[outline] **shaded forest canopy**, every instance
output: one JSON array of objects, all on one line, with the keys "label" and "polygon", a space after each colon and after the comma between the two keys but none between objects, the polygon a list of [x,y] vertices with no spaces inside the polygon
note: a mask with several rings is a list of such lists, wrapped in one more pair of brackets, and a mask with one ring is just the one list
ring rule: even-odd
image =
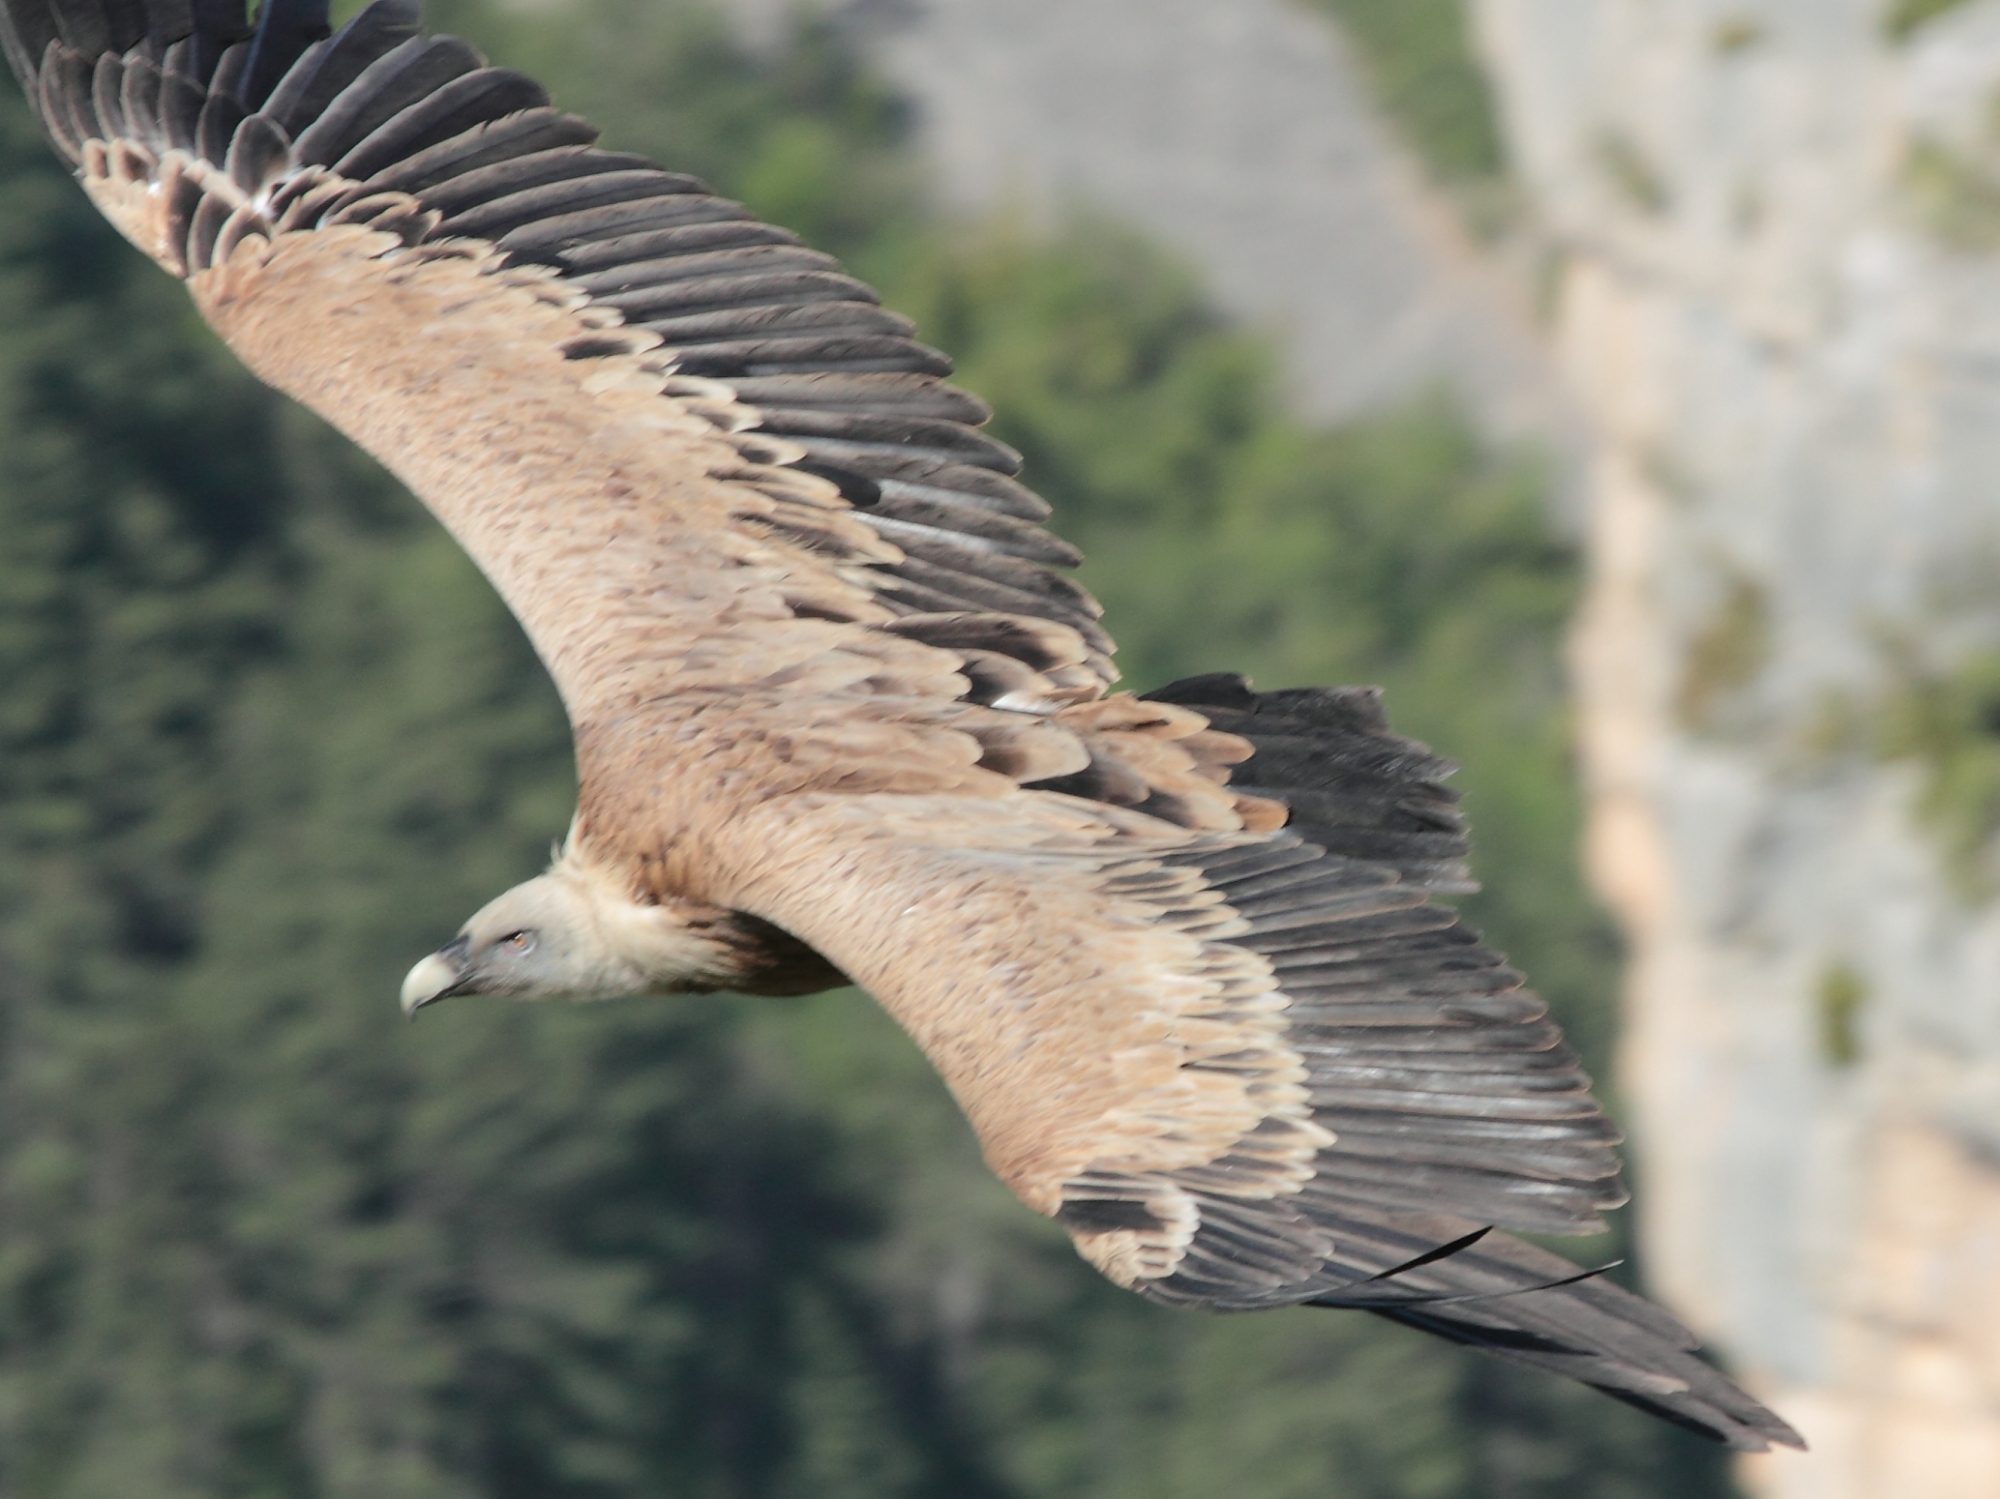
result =
[{"label": "shaded forest canopy", "polygon": [[[568,740],[553,693],[503,608],[439,529],[365,458],[241,373],[174,286],[120,242],[55,166],[10,89],[0,110],[0,1002],[0,1496],[605,1499],[615,1496],[1427,1496],[1690,1497],[1727,1491],[1717,1456],[1632,1412],[1355,1316],[1176,1316],[1108,1287],[982,1172],[966,1130],[911,1047],[858,995],[545,1008],[469,1003],[403,1027],[392,1004],[397,975],[483,899],[536,867],[570,812]],[[1579,890],[1557,646],[1575,561],[1543,524],[1535,468],[1488,453],[1435,401],[1328,434],[1288,417],[1269,352],[1220,324],[1179,271],[1116,230],[1085,226],[1054,242],[932,222],[901,143],[901,109],[821,34],[752,61],[698,8],[617,0],[532,15],[447,0],[431,19],[540,74],[620,145],[699,173],[850,261],[957,358],[1089,561],[1134,686],[1219,667],[1287,682],[1382,681],[1398,725],[1462,756],[1488,892],[1474,913],[1534,976],[1600,1069],[1609,1041],[1612,944]]]}]

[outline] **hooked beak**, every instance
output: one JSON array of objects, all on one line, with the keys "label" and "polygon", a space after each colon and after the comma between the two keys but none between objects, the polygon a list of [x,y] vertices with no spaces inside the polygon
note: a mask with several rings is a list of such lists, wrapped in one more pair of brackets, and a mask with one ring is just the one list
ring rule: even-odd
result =
[{"label": "hooked beak", "polygon": [[469,938],[460,936],[416,964],[407,975],[401,988],[400,1003],[406,1017],[413,1019],[417,1011],[425,1006],[458,993],[464,985],[469,964]]}]

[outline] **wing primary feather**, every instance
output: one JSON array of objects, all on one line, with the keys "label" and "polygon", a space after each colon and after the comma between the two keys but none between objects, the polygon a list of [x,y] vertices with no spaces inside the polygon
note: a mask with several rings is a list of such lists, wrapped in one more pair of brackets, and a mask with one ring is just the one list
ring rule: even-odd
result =
[{"label": "wing primary feather", "polygon": [[996,608],[999,597],[1034,599],[1034,607],[1005,609],[1001,612],[1035,614],[1059,620],[1078,630],[1096,651],[1108,653],[1114,648],[1097,622],[1097,605],[1082,586],[1063,572],[998,551],[972,551],[963,546],[957,534],[912,526],[904,530],[899,544],[905,555],[905,563],[912,567],[934,563],[936,572],[969,582],[973,577],[1004,589],[1005,593],[993,595]]},{"label": "wing primary feather", "polygon": [[919,504],[939,504],[943,506],[971,506],[1034,524],[1047,520],[1051,510],[1041,495],[991,470],[968,470],[940,464],[926,474],[922,465],[899,461],[894,468],[876,476],[886,496]]},{"label": "wing primary feather", "polygon": [[[1435,932],[1427,942],[1398,946],[1385,951],[1380,944],[1333,943],[1323,946],[1307,943],[1291,949],[1267,952],[1264,957],[1298,995],[1322,989],[1335,996],[1362,986],[1403,981],[1413,976],[1407,964],[1415,960],[1429,965],[1428,971],[1450,977],[1454,986],[1467,981],[1486,983],[1491,976],[1505,988],[1519,983],[1520,975],[1507,968],[1499,954],[1477,945],[1476,935],[1462,927]],[[1440,962],[1436,955],[1444,949],[1459,949]]]},{"label": "wing primary feather", "polygon": [[1325,1120],[1334,1131],[1372,1132],[1389,1139],[1399,1131],[1405,1139],[1415,1140],[1429,1132],[1437,1132],[1440,1138],[1478,1142],[1526,1142],[1531,1144],[1589,1142],[1610,1146],[1620,1139],[1616,1126],[1600,1116],[1559,1119],[1497,1119],[1480,1116],[1444,1118],[1431,1114],[1385,1110],[1350,1110],[1334,1107],[1315,1111],[1315,1118]]},{"label": "wing primary feather", "polygon": [[950,601],[942,612],[960,609],[1053,617],[1077,630],[1092,648],[1109,657],[1115,650],[1115,644],[1093,617],[1043,596],[930,562],[919,555],[921,543],[911,546],[904,561],[882,568],[887,576],[912,583],[935,598]]},{"label": "wing primary feather", "polygon": [[172,148],[192,152],[196,150],[199,137],[199,121],[206,102],[206,95],[186,72],[163,68],[161,88],[160,117],[167,144]]},{"label": "wing primary feather", "polygon": [[[424,190],[424,202],[449,218],[535,188],[560,188],[564,183],[616,172],[653,172],[645,157],[564,142],[494,162],[486,162]],[[488,236],[505,251],[514,248],[506,236]]]},{"label": "wing primary feather", "polygon": [[596,244],[609,251],[628,239],[679,226],[725,221],[755,222],[754,216],[734,201],[690,188],[603,206],[528,218],[499,236],[501,247],[518,257],[562,266],[580,246]]},{"label": "wing primary feather", "polygon": [[168,141],[162,125],[162,92],[164,78],[157,64],[144,56],[135,54],[127,59],[122,77],[120,106],[124,114],[128,135],[156,154],[167,147]]},{"label": "wing primary feather", "polygon": [[12,70],[33,98],[39,93],[40,75],[47,49],[60,35],[50,6],[43,0],[6,0],[0,7],[0,48]]},{"label": "wing primary feather", "polygon": [[[787,334],[807,330],[824,330],[829,334],[862,333],[897,339],[906,338],[915,330],[909,320],[877,305],[838,302],[724,311],[667,319],[648,319],[645,325],[670,345],[692,349],[723,345],[747,335]],[[502,241],[502,249],[517,249],[517,240],[512,234]],[[693,203],[725,201],[694,199]]]},{"label": "wing primary feather", "polygon": [[443,229],[448,233],[496,240],[509,250],[518,247],[507,242],[510,233],[542,219],[576,211],[705,192],[705,185],[695,178],[648,167],[622,169],[584,175],[572,172],[528,188],[512,191],[448,215]]},{"label": "wing primary feather", "polygon": [[1490,1031],[1439,1031],[1432,1027],[1413,1027],[1400,1031],[1381,1027],[1371,1028],[1365,1036],[1357,1036],[1337,1020],[1300,1016],[1294,1018],[1289,1032],[1296,1047],[1366,1045],[1372,1054],[1393,1055],[1402,1054],[1421,1055],[1436,1065],[1443,1065],[1441,1059],[1460,1054],[1476,1059],[1493,1052],[1522,1052],[1538,1054],[1562,1045],[1560,1030],[1548,1019]]},{"label": "wing primary feather", "polygon": [[[305,48],[276,80],[272,80],[255,106],[258,111],[281,120],[291,118],[297,94],[307,86],[318,72],[327,54],[334,44],[332,38],[321,38]],[[253,56],[251,68],[256,71],[257,59]]]},{"label": "wing primary feather", "polygon": [[741,274],[800,269],[824,270],[839,265],[833,256],[807,248],[788,238],[759,243],[622,262],[590,272],[577,265],[575,252],[565,255],[566,279],[595,297],[723,274]]},{"label": "wing primary feather", "polygon": [[259,107],[291,133],[313,122],[375,60],[418,35],[420,16],[418,0],[375,0],[346,23],[329,41],[306,50],[271,90]]},{"label": "wing primary feather", "polygon": [[245,119],[234,132],[224,158],[224,168],[232,180],[246,195],[254,196],[279,174],[289,161],[290,141],[283,129],[268,117],[258,114]]},{"label": "wing primary feather", "polygon": [[[1391,1302],[1376,1302],[1375,1307],[1386,1305],[1427,1306],[1462,1305],[1483,1302],[1487,1303],[1538,1292],[1558,1290],[1594,1280],[1623,1265],[1625,1260],[1617,1259],[1580,1271],[1572,1275],[1531,1285],[1501,1291],[1466,1293],[1455,1295],[1412,1295],[1401,1297]],[[1309,1305],[1328,1307],[1339,1305],[1337,1301],[1316,1297]]]},{"label": "wing primary feather", "polygon": [[878,585],[878,596],[883,603],[908,615],[991,612],[972,602],[913,583],[899,576],[891,576],[887,582]]},{"label": "wing primary feather", "polygon": [[1594,1233],[1604,1228],[1597,1209],[1624,1200],[1618,1191],[1602,1192],[1562,1180],[1522,1179],[1515,1172],[1497,1173],[1404,1160],[1392,1163],[1379,1161],[1322,1168],[1323,1185],[1340,1190],[1344,1201],[1411,1213],[1430,1212],[1447,1192],[1456,1209],[1475,1219],[1500,1224],[1517,1231],[1565,1235]]},{"label": "wing primary feather", "polygon": [[1515,1052],[1400,1050],[1375,1044],[1363,1033],[1348,1038],[1335,1027],[1316,1027],[1309,1033],[1305,1025],[1288,1026],[1287,1042],[1329,1077],[1348,1073],[1357,1078],[1402,1078],[1415,1086],[1450,1086],[1447,1077],[1530,1077],[1559,1074],[1584,1079],[1575,1055],[1565,1045],[1544,1050]]},{"label": "wing primary feather", "polygon": [[1339,1143],[1344,1154],[1369,1159],[1401,1162],[1414,1159],[1433,1164],[1502,1173],[1513,1172],[1553,1181],[1608,1181],[1616,1178],[1620,1167],[1609,1146],[1593,1141],[1580,1141],[1566,1151],[1510,1140],[1503,1145],[1463,1143],[1434,1128],[1434,1121],[1426,1121],[1425,1128],[1408,1136],[1376,1133],[1360,1126],[1341,1133]]},{"label": "wing primary feather", "polygon": [[1454,1256],[1487,1238],[1494,1230],[1488,1224],[1370,1276],[1356,1284],[1369,1284],[1383,1282]]},{"label": "wing primary feather", "polygon": [[249,55],[249,41],[240,39],[224,49],[217,60],[213,73],[205,85],[211,97],[218,95],[234,96]]},{"label": "wing primary feather", "polygon": [[213,261],[213,254],[222,230],[235,210],[221,194],[209,193],[202,196],[194,212],[187,235],[184,256],[185,262],[191,272],[207,268]]},{"label": "wing primary feather", "polygon": [[[1292,922],[1258,931],[1243,939],[1243,945],[1261,954],[1324,948],[1354,950],[1370,942],[1400,938],[1413,934],[1445,931],[1456,927],[1456,913],[1445,907],[1426,903],[1398,911],[1350,921]],[[1464,936],[1450,940],[1477,943],[1477,934],[1465,932]]]},{"label": "wing primary feather", "polygon": [[1029,522],[1024,522],[962,497],[911,499],[906,487],[892,487],[870,477],[879,497],[871,508],[870,523],[892,523],[912,527],[912,534],[937,534],[965,538],[1034,563],[1066,568],[1077,566],[1083,558],[1077,550]]},{"label": "wing primary feather", "polygon": [[[223,90],[209,92],[200,114],[195,133],[195,151],[204,160],[219,163],[224,160],[238,128],[247,117],[246,109],[233,93]],[[241,53],[240,45],[231,53]]]},{"label": "wing primary feather", "polygon": [[1348,888],[1344,894],[1334,895],[1323,889],[1300,888],[1249,899],[1231,899],[1230,904],[1261,932],[1276,933],[1302,928],[1316,928],[1330,922],[1425,906],[1429,896],[1421,888],[1399,884],[1391,878],[1380,883]]},{"label": "wing primary feather", "polygon": [[[954,509],[969,506],[994,514],[1035,523],[1046,520],[1051,512],[1045,501],[1011,478],[992,470],[922,461],[899,455],[893,460],[871,455],[867,468],[886,496],[915,506],[936,505]],[[843,377],[854,379],[933,379],[929,376],[887,375],[881,376],[860,375]]]},{"label": "wing primary feather", "polygon": [[[974,395],[929,376],[893,374],[879,375],[846,375],[818,373],[809,375],[741,379],[732,383],[739,399],[761,407],[847,411],[871,413],[889,410],[929,419],[955,421],[970,426],[984,425],[992,416],[991,407]],[[669,235],[680,233],[733,232],[735,225],[699,226],[687,231],[665,231]]]},{"label": "wing primary feather", "polygon": [[469,130],[527,110],[547,107],[550,102],[547,92],[531,78],[509,69],[479,68],[454,78],[385,120],[332,164],[336,174],[361,181],[417,152],[453,140]]},{"label": "wing primary feather", "polygon": [[1395,882],[1394,871],[1359,863],[1330,869],[1327,860],[1315,845],[1297,843],[1288,850],[1290,856],[1252,874],[1228,878],[1219,873],[1211,874],[1211,881],[1226,892],[1231,903],[1239,906],[1278,894],[1324,887],[1330,876],[1359,885],[1387,885]]},{"label": "wing primary feather", "polygon": [[801,246],[801,240],[789,231],[756,220],[745,212],[739,215],[620,236],[610,240],[584,244],[559,253],[560,264],[573,277],[631,263],[756,246]]},{"label": "wing primary feather", "polygon": [[93,109],[99,123],[99,134],[107,141],[129,136],[122,100],[124,65],[118,54],[107,52],[98,56],[93,71],[91,96]]},{"label": "wing primary feather", "polygon": [[206,88],[216,76],[221,60],[231,48],[251,35],[244,0],[193,0],[193,26],[190,49],[186,58],[188,74],[198,85]]},{"label": "wing primary feather", "polygon": [[[951,363],[944,355],[901,338],[867,334],[833,335],[717,342],[682,347],[680,368],[688,373],[720,378],[742,375],[770,375],[830,371],[951,373]],[[770,300],[727,303],[724,308],[703,308],[703,312],[796,305],[792,300]],[[656,327],[655,319],[644,318],[643,326]]]},{"label": "wing primary feather", "polygon": [[123,54],[139,46],[146,39],[151,23],[150,9],[145,0],[103,0],[107,30],[106,47],[112,52]]},{"label": "wing primary feather", "polygon": [[110,17],[102,4],[81,4],[59,5],[52,4],[47,7],[57,35],[68,48],[82,55],[88,65],[102,52],[111,47]]},{"label": "wing primary feather", "polygon": [[261,107],[284,76],[307,53],[331,34],[329,0],[260,0],[251,48],[237,92],[246,106],[253,111]]},{"label": "wing primary feather", "polygon": [[712,276],[605,294],[594,300],[615,308],[637,323],[661,316],[726,309],[829,300],[875,302],[876,294],[863,283],[842,273],[818,269]]},{"label": "wing primary feather", "polygon": [[84,143],[95,135],[95,119],[90,94],[94,74],[83,58],[58,40],[49,42],[39,76],[40,114],[54,144],[73,164],[81,158]]},{"label": "wing primary feather", "polygon": [[195,21],[192,0],[143,0],[146,17],[146,35],[137,45],[149,49],[149,59],[157,64],[161,50],[187,38],[194,29]]},{"label": "wing primary feather", "polygon": [[[829,455],[847,455],[859,458],[918,456],[939,462],[987,468],[1012,476],[1018,473],[1023,462],[1020,452],[960,422],[898,415],[890,416],[797,408],[764,407],[764,429],[820,444]],[[1052,546],[1080,561],[1073,547],[1051,541]]]},{"label": "wing primary feather", "polygon": [[416,152],[371,175],[359,190],[364,193],[391,192],[419,194],[429,207],[448,213],[458,203],[455,194],[467,190],[464,202],[479,201],[477,188],[461,189],[492,167],[524,168],[531,159],[545,155],[562,161],[578,163],[600,133],[585,120],[552,107],[541,107],[475,126],[466,132]]},{"label": "wing primary feather", "polygon": [[453,79],[477,68],[481,62],[476,52],[455,38],[413,36],[369,63],[295,139],[296,158],[303,164],[331,165],[391,117]]}]

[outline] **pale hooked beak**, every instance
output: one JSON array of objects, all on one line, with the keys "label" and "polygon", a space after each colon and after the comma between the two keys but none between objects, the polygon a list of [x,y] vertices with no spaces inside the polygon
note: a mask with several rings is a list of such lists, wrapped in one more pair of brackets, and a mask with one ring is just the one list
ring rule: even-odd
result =
[{"label": "pale hooked beak", "polygon": [[465,978],[470,941],[462,935],[416,964],[407,975],[401,988],[400,1003],[405,1016],[413,1019],[418,1009],[457,993]]}]

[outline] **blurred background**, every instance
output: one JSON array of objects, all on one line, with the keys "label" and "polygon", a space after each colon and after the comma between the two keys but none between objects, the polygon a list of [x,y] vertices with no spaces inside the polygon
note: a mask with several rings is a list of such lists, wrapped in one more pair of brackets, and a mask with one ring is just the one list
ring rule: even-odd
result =
[{"label": "blurred background", "polygon": [[0,1486],[5,1499],[960,1499],[1989,1499],[2000,1490],[2000,32],[2000,0],[762,0],[758,0],[433,0],[429,20],[536,74],[607,131],[838,252],[955,358],[1088,561],[1132,686],[1233,667],[1267,685],[1379,681],[1397,725],[1459,758],[1486,890],[1466,905],[1550,999],[1632,1136],[1637,1202],[1613,1236],[1561,1246],[1670,1300],[1816,1450],[1740,1463],[1608,1400],[1349,1314],[1175,1315],[1108,1287],[985,1174],[967,1130],[913,1048],[862,996],[444,1009],[406,1028],[392,1005],[398,976],[489,894],[535,869],[572,807],[568,737],[552,690],[491,591],[407,495],[325,428],[252,382],[59,171],[11,88],[0,99]]}]

